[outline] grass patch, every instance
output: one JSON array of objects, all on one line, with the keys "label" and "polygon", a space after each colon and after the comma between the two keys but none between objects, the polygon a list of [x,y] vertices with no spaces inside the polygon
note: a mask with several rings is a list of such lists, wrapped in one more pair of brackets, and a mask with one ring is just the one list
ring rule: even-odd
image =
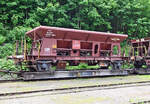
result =
[{"label": "grass patch", "polygon": [[146,79],[144,78],[149,79],[150,79],[150,75],[139,75],[139,78]]},{"label": "grass patch", "polygon": [[83,69],[92,69],[99,68],[99,65],[89,66],[87,66],[89,65],[85,63],[81,63],[77,66],[71,66],[67,65],[66,69],[69,70],[80,69],[78,70]]}]

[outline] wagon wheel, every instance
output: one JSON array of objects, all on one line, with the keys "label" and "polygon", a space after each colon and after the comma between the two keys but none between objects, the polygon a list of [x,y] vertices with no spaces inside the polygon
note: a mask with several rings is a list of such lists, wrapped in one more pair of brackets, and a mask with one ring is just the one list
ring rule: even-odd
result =
[{"label": "wagon wheel", "polygon": [[109,66],[112,68],[109,70],[115,70],[114,65],[113,61],[112,63],[111,61]]},{"label": "wagon wheel", "polygon": [[120,70],[121,68],[122,63],[120,62],[111,62],[112,70]]}]

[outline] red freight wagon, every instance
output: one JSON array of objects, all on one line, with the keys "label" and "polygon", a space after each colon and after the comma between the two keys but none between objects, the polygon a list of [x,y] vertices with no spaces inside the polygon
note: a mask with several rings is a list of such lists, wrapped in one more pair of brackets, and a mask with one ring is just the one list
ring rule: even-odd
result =
[{"label": "red freight wagon", "polygon": [[[82,30],[71,29],[54,27],[42,26],[40,26],[26,33],[26,35],[30,37],[33,41],[32,43],[32,47],[30,51],[30,54],[27,54],[27,60],[31,62],[32,64],[39,63],[40,70],[49,70],[48,67],[42,68],[43,66],[42,64],[48,63],[52,65],[58,65],[58,63],[63,63],[67,62],[71,65],[77,65],[82,61],[86,62],[90,65],[93,65],[98,64],[102,67],[108,68],[108,67],[111,63],[115,65],[115,68],[120,68],[120,64],[122,61],[120,43],[128,37],[127,35],[118,34],[110,33],[99,32]],[[39,68],[35,70],[39,71]]]},{"label": "red freight wagon", "polygon": [[[73,29],[63,28],[44,26],[39,26],[30,31],[29,30],[26,34],[32,41],[32,45],[30,50],[25,49],[27,48],[26,44],[23,45],[25,45],[24,52],[24,58],[20,59],[21,60],[26,61],[27,64],[31,71],[36,73],[30,73],[22,75],[26,77],[25,79],[29,79],[33,78],[38,79],[40,75],[41,76],[40,72],[49,72],[52,74],[42,74],[45,78],[60,78],[60,76],[69,77],[75,77],[79,75],[83,76],[81,77],[87,76],[112,75],[110,71],[107,74],[105,71],[103,72],[98,71],[100,70],[84,71],[84,73],[82,69],[81,73],[79,70],[76,72],[67,71],[67,72],[62,71],[62,69],[65,69],[67,63],[71,66],[79,65],[82,62],[86,63],[89,65],[99,65],[101,69],[108,69],[109,66],[112,66],[112,69],[116,69],[120,70],[121,69],[121,65],[123,61],[123,57],[121,54],[121,50],[120,43],[128,37],[127,35],[111,33],[99,32],[83,30],[79,30]],[[58,71],[53,71],[51,70],[51,66],[56,66],[57,70]],[[123,74],[121,70],[118,75]],[[61,68],[61,74],[59,72]],[[116,73],[112,73],[115,75],[117,75]]]},{"label": "red freight wagon", "polygon": [[146,65],[149,69],[150,67],[150,37],[146,37],[148,38],[137,39],[135,40],[131,40],[131,50],[132,50],[130,54],[131,56],[131,61],[133,61],[135,68],[138,69],[142,68],[143,65]]}]

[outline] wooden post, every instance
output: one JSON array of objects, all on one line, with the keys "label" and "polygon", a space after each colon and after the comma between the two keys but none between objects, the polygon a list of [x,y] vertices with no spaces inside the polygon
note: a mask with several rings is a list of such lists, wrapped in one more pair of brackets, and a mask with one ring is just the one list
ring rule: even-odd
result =
[{"label": "wooden post", "polygon": [[24,38],[22,36],[21,43],[21,53],[23,56],[24,52]]},{"label": "wooden post", "polygon": [[18,55],[19,54],[18,49],[19,45],[19,41],[17,39],[16,44],[16,50],[15,55]]},{"label": "wooden post", "polygon": [[28,60],[27,59],[27,49],[26,38],[24,38],[24,61]]}]

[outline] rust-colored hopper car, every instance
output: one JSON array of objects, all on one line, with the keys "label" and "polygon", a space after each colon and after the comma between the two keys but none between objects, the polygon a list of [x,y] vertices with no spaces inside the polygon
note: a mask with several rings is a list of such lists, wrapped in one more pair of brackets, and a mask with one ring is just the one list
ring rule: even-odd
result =
[{"label": "rust-colored hopper car", "polygon": [[133,61],[134,65],[135,68],[138,69],[142,68],[143,65],[146,65],[149,69],[150,67],[150,37],[146,37],[148,38],[137,39],[135,40],[131,40],[131,51],[130,55],[131,57],[131,61]]},{"label": "rust-colored hopper car", "polygon": [[[106,74],[106,70],[109,70],[108,67],[112,65],[112,70],[119,70],[121,69],[121,65],[123,61],[123,57],[121,54],[121,50],[120,43],[128,37],[127,35],[110,33],[81,30],[54,27],[44,26],[39,26],[30,31],[29,31],[25,34],[32,39],[32,45],[30,50],[26,50],[26,48],[24,49],[25,51],[23,60],[27,61],[28,66],[32,72],[23,75],[28,79],[32,78],[31,77],[36,79],[41,78],[41,74],[38,73],[49,73],[45,75],[44,74],[44,78],[59,78],[60,76],[67,77],[75,77],[80,76],[82,77],[89,76],[110,75],[112,75],[111,71],[107,72],[107,74]],[[90,66],[91,65],[99,65],[100,67],[99,69],[91,70],[81,70],[69,71],[65,71],[66,67],[66,65],[75,66],[79,65],[81,63],[86,63]],[[52,66],[56,66],[56,70],[54,71],[53,72],[51,68]],[[119,72],[120,74],[124,74],[126,72],[120,71]],[[105,71],[101,72],[101,69],[105,69],[105,70]]]}]

